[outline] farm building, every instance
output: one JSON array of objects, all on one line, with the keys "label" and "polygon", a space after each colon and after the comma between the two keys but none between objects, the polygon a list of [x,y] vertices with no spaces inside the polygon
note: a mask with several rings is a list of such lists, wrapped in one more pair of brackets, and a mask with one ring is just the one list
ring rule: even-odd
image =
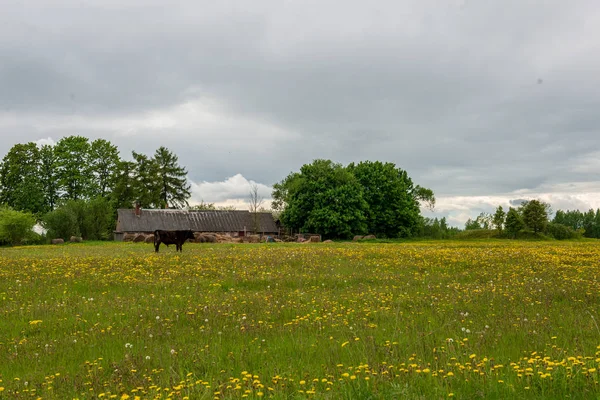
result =
[{"label": "farm building", "polygon": [[247,210],[230,210],[192,211],[165,209],[119,209],[117,223],[114,235],[115,240],[122,241],[126,234],[150,234],[157,230],[189,230],[200,233],[212,233],[228,235],[234,237],[241,237],[251,233],[274,236],[279,234],[279,228],[273,218],[272,214],[268,212],[261,212],[256,214],[257,226],[255,230],[255,215]]}]

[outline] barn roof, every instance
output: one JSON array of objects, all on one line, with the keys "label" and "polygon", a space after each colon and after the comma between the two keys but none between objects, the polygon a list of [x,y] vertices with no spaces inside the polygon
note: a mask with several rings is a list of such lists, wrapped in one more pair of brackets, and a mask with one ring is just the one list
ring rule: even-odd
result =
[{"label": "barn roof", "polygon": [[[116,232],[151,232],[158,229],[163,230],[190,230],[198,232],[226,232],[253,231],[253,215],[247,210],[227,210],[193,211],[161,209],[141,209],[139,217],[135,213],[135,209],[119,209]],[[271,213],[261,211],[259,215],[259,227],[258,232],[266,232],[273,233],[279,231]]]}]

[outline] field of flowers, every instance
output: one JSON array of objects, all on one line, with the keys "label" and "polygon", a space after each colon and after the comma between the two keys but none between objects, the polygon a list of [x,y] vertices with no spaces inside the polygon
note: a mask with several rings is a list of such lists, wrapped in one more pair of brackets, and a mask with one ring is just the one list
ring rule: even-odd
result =
[{"label": "field of flowers", "polygon": [[9,248],[0,248],[0,398],[87,399],[187,398],[192,399],[284,398],[360,399],[365,398],[512,398],[600,398],[600,242],[543,243],[505,242],[443,242],[392,244],[257,244],[253,245],[187,244],[182,255],[169,248],[153,254],[152,245],[115,243]]}]

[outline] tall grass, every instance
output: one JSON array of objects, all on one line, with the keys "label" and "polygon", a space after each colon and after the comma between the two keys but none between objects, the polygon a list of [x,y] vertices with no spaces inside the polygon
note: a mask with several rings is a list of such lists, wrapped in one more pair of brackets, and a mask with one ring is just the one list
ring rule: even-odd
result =
[{"label": "tall grass", "polygon": [[600,357],[600,245],[594,242],[447,242],[390,244],[274,244],[244,245],[186,244],[181,255],[170,249],[155,255],[150,245],[113,243],[0,249],[0,398],[191,398],[442,398],[599,398]]}]

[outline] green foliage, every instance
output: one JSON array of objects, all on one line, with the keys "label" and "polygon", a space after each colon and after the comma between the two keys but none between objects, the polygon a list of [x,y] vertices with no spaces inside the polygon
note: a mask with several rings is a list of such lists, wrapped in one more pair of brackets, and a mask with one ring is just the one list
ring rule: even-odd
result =
[{"label": "green foliage", "polygon": [[165,207],[182,208],[188,205],[188,200],[190,196],[190,186],[187,182],[187,172],[185,168],[178,165],[178,157],[166,148],[161,146],[155,153],[153,160],[157,173],[157,181],[156,183],[158,188],[159,206]]},{"label": "green foliage", "polygon": [[121,170],[117,178],[116,190],[120,196],[118,202],[129,201],[132,193],[135,201],[145,208],[163,208],[168,207],[181,208],[188,205],[187,201],[190,196],[190,186],[187,182],[187,173],[184,167],[179,166],[177,156],[164,147],[159,147],[152,158],[140,153],[133,152],[134,164],[121,163],[119,166]]},{"label": "green foliage", "polygon": [[[33,142],[15,145],[4,157],[0,166],[0,202],[9,205],[15,210],[32,212],[38,216],[54,211],[58,203],[63,209],[57,213],[45,215],[44,220],[51,226],[50,233],[56,237],[68,238],[72,235],[101,239],[110,237],[118,208],[131,208],[136,201],[147,208],[180,207],[186,205],[190,194],[186,176],[186,170],[177,164],[177,157],[166,148],[160,147],[152,158],[133,152],[134,162],[120,160],[117,147],[105,139],[98,139],[91,142],[83,136],[70,136],[62,138],[55,146],[45,145],[40,148]],[[106,199],[101,202],[97,197]]]},{"label": "green foliage", "polygon": [[145,155],[134,151],[132,154],[133,155],[135,168],[133,172],[134,178],[134,184],[136,199],[142,208],[163,208],[165,205],[161,205],[160,192],[161,189],[157,180],[158,171],[156,163],[154,163],[152,159]]},{"label": "green foliage", "polygon": [[557,223],[549,223],[546,228],[546,232],[553,237],[558,240],[575,239],[581,238],[581,233],[572,229],[571,227]]},{"label": "green foliage", "polygon": [[108,141],[103,139],[97,139],[91,143],[89,152],[91,171],[94,177],[91,196],[107,197],[111,193],[115,183],[117,166],[120,162],[119,153],[117,147]]},{"label": "green foliage", "polygon": [[436,218],[421,218],[421,221],[418,233],[418,236],[427,238],[436,239],[448,239],[453,237],[457,235],[460,231],[458,228],[450,227],[447,224],[446,218],[444,217],[440,219]]},{"label": "green foliage", "polygon": [[52,212],[46,214],[43,220],[45,228],[48,229],[48,238],[62,238],[67,240],[72,236],[81,236],[86,240],[106,240],[111,238],[115,223],[112,207],[108,199],[99,196],[89,200],[69,200]]},{"label": "green foliage", "polygon": [[87,240],[107,240],[112,239],[112,234],[115,227],[116,219],[113,215],[111,205],[108,199],[98,196],[85,203],[84,212],[80,229],[82,236]]},{"label": "green foliage", "polygon": [[311,164],[304,165],[299,172],[290,174],[282,181],[274,185],[272,208],[280,213],[280,219],[286,227],[296,231],[319,233],[326,237],[337,238],[348,238],[357,234],[372,233],[380,237],[407,237],[416,235],[423,231],[424,227],[419,206],[422,201],[432,207],[436,200],[431,190],[414,185],[407,173],[392,163],[373,162],[367,161],[356,164],[352,163],[345,168],[341,165],[328,160],[316,160]]},{"label": "green foliage", "polygon": [[591,209],[583,215],[583,228],[585,231],[584,236],[591,238],[600,238],[600,208],[595,212]]},{"label": "green foliage", "polygon": [[299,173],[293,173],[274,187],[273,196],[276,200],[277,204],[285,207],[281,213],[281,219],[286,227],[299,231],[322,234],[325,238],[349,238],[356,234],[366,233],[367,227],[365,215],[369,207],[363,196],[363,191],[360,183],[354,175],[341,165],[328,160],[316,160],[311,164],[303,165]]},{"label": "green foliage", "polygon": [[188,207],[188,210],[197,211],[212,211],[217,210],[217,207],[213,204],[215,203],[207,203],[202,200],[201,203],[194,205]]},{"label": "green foliage", "polygon": [[80,136],[69,136],[61,139],[54,147],[54,154],[56,158],[56,172],[59,188],[62,193],[62,197],[69,200],[85,199],[93,193],[93,179],[90,154],[90,144],[87,138]]},{"label": "green foliage", "polygon": [[478,230],[483,229],[481,225],[477,219],[475,220],[473,220],[470,218],[466,221],[465,226],[465,230]]},{"label": "green foliage", "polygon": [[521,207],[521,212],[523,219],[523,221],[527,227],[531,229],[534,233],[543,232],[548,222],[548,218],[550,206],[549,205],[538,200],[534,199],[523,203]]},{"label": "green foliage", "polygon": [[505,220],[506,214],[503,209],[502,206],[498,206],[492,218],[492,222],[493,224],[499,232],[502,232],[503,227]]},{"label": "green foliage", "polygon": [[362,187],[363,197],[368,206],[366,213],[368,232],[374,234],[378,237],[404,237],[411,236],[417,231],[420,221],[419,199],[433,199],[433,192],[424,188],[414,188],[412,181],[404,171],[398,168],[392,163],[373,162],[368,161],[357,164],[351,163],[348,167],[349,172],[355,176]]},{"label": "green foliage", "polygon": [[40,152],[36,144],[32,142],[25,144],[18,144],[12,147],[2,161],[0,168],[0,202],[8,205],[16,210],[20,210],[35,213],[39,213],[45,211],[44,197],[43,190],[38,171],[39,170]]},{"label": "green foliage", "polygon": [[136,169],[136,165],[134,162],[124,161],[120,161],[116,166],[116,170],[114,176],[115,182],[113,191],[111,195],[111,199],[115,209],[122,208],[131,208],[138,198],[136,183],[134,173]]},{"label": "green foliage", "polygon": [[[434,192],[430,189],[422,187],[417,185],[410,192],[420,207],[423,202],[425,206],[431,210],[433,210],[435,206],[436,198],[435,200]],[[403,180],[410,181],[410,179],[405,171],[399,170],[403,176]],[[412,186],[412,180],[410,184]]]},{"label": "green foliage", "polygon": [[43,145],[40,150],[40,159],[39,176],[42,188],[44,198],[45,208],[48,212],[54,210],[56,204],[59,198],[59,189],[57,180],[56,165],[56,158],[53,147],[49,145]]},{"label": "green foliage", "polygon": [[0,207],[0,243],[15,245],[20,244],[29,239],[33,239],[35,235],[32,229],[36,222],[34,216],[30,213],[17,211],[5,206]]},{"label": "green foliage", "polygon": [[71,208],[66,206],[61,206],[43,216],[42,223],[46,230],[47,228],[47,235],[48,239],[61,238],[68,241],[71,236],[80,236],[79,224],[76,213]]},{"label": "green foliage", "polygon": [[557,210],[557,211],[552,222],[557,224],[561,224],[569,227],[575,230],[584,228],[584,213],[578,210],[569,210],[565,211],[561,210]]},{"label": "green foliage", "polygon": [[523,220],[520,214],[517,210],[512,207],[510,207],[506,215],[505,225],[505,229],[509,236],[513,238],[516,238],[517,233],[525,227]]}]

